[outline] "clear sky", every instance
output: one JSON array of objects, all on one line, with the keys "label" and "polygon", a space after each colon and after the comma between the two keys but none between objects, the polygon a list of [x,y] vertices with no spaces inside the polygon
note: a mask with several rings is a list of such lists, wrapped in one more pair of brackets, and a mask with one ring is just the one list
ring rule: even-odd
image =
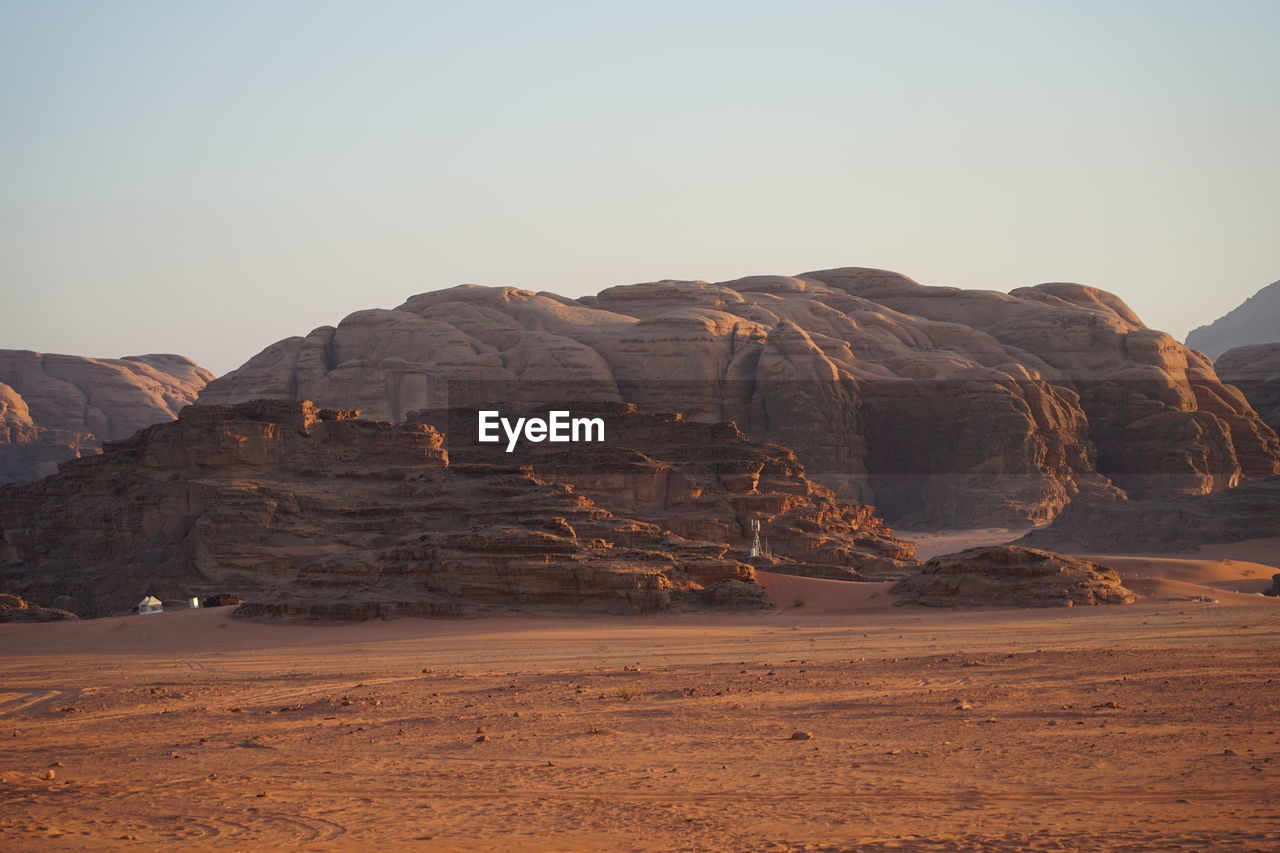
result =
[{"label": "clear sky", "polygon": [[1280,0],[1018,0],[519,2],[196,0],[0,0],[0,347],[103,356],[176,351],[225,373],[268,344],[368,307],[392,307],[411,294],[467,282],[586,294],[610,285],[668,278],[713,280],[850,265],[893,268],[926,283],[1005,290],[1046,281],[1078,281],[1118,292],[1152,325],[1182,336],[1280,276]]}]

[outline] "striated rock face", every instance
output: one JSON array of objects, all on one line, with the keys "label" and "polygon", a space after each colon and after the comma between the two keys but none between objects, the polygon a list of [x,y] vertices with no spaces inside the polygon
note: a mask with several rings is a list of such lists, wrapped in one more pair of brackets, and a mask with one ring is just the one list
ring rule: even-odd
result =
[{"label": "striated rock face", "polygon": [[1132,553],[1175,553],[1191,551],[1204,544],[1225,543],[1256,539],[1280,538],[1280,476],[1249,481],[1238,487],[1221,493],[1101,506],[1085,504],[1073,505],[1049,526],[1030,532],[1019,541],[1028,545],[1079,552]]},{"label": "striated rock face", "polygon": [[76,619],[75,614],[60,609],[43,607],[26,600],[18,596],[6,594],[0,594],[0,623],[9,622],[44,622]]},{"label": "striated rock face", "polygon": [[54,473],[62,461],[96,453],[104,441],[122,439],[147,426],[175,418],[182,407],[193,402],[212,374],[182,356],[156,354],[114,359],[98,359],[15,350],[0,350],[0,484],[31,481]]},{"label": "striated rock face", "polygon": [[1273,429],[1280,430],[1280,341],[1233,348],[1219,356],[1215,363],[1215,367],[1222,379],[1238,388],[1262,417]]},{"label": "striated rock face", "polygon": [[1280,338],[1280,280],[1264,288],[1227,314],[1210,324],[1193,329],[1187,336],[1187,345],[1215,359],[1233,348],[1249,345],[1278,342]]},{"label": "striated rock face", "polygon": [[[676,413],[640,413],[634,404],[600,403],[574,406],[575,416],[599,417],[605,425],[605,441],[598,443],[538,444],[523,450],[519,457],[540,479],[567,485],[616,515],[640,519],[687,539],[730,544],[733,558],[748,561],[754,520],[770,553],[755,564],[778,572],[848,579],[898,577],[915,565],[913,544],[897,539],[871,506],[843,503],[831,489],[810,480],[791,449],[749,441],[733,423],[693,422]],[[476,409],[456,411],[427,410],[410,413],[409,421],[430,423],[449,436],[448,451],[452,462],[502,463],[507,453],[471,440],[476,434]],[[538,415],[535,408],[508,407],[504,413],[510,417]]]},{"label": "striated rock face", "polygon": [[1238,391],[1220,382],[1210,362],[1163,333],[1146,328],[1118,297],[1079,285],[1050,284],[1003,293],[924,286],[891,272],[846,267],[793,277],[760,276],[719,283],[672,281],[616,287],[576,300],[551,294],[470,285],[422,294],[393,310],[365,310],[304,337],[282,340],[204,390],[202,402],[227,403],[261,397],[316,399],[319,405],[363,409],[369,417],[403,420],[410,410],[460,408],[467,401],[604,401],[633,403],[643,412],[681,412],[689,421],[735,423],[749,439],[792,447],[810,477],[854,504],[872,504],[895,524],[952,526],[1015,525],[1048,522],[1075,500],[1105,501],[1218,491],[1247,479],[1280,473],[1280,441]]},{"label": "striated rock face", "polygon": [[[452,615],[504,607],[558,607],[639,613],[674,606],[766,606],[752,567],[743,561],[740,512],[766,515],[787,550],[813,560],[863,559],[874,567],[896,565],[912,553],[863,507],[846,507],[806,479],[787,450],[755,447],[730,428],[690,423],[685,452],[698,445],[706,430],[724,430],[714,460],[662,462],[633,451],[588,484],[589,465],[562,466],[559,481],[529,466],[449,459],[441,432],[424,423],[388,423],[357,419],[353,410],[321,410],[309,402],[253,401],[233,406],[191,406],[175,422],[153,426],[95,456],[74,461],[47,480],[0,489],[0,586],[43,601],[66,595],[78,602],[82,616],[125,612],[145,591],[167,600],[232,592],[248,599],[238,615],[341,619],[404,615]],[[603,495],[601,504],[568,482],[573,478]],[[641,418],[632,434],[642,434],[654,420]]]},{"label": "striated rock face", "polygon": [[1124,586],[1116,572],[1092,562],[1033,548],[1003,545],[970,549],[954,554],[935,557],[927,562],[922,571],[899,582],[891,590],[899,598],[896,604],[914,604],[926,606],[980,606],[985,605],[1042,606],[1061,606],[1133,603],[1137,597]]}]

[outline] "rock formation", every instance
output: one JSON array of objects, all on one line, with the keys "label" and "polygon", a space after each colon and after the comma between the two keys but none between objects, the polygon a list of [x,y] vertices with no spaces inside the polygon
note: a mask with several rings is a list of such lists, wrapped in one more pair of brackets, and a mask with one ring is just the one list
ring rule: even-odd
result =
[{"label": "rock formation", "polygon": [[1117,297],[1081,285],[1049,284],[1003,293],[922,286],[896,273],[848,267],[788,277],[761,276],[720,283],[672,281],[616,287],[576,300],[552,294],[469,285],[417,295],[395,309],[359,311],[336,325],[278,342],[204,390],[202,402],[229,403],[255,398],[312,399],[324,406],[363,409],[368,417],[402,420],[412,410],[459,408],[464,400],[628,402],[645,412],[682,412],[688,421],[735,422],[750,439],[791,447],[811,478],[833,488],[842,500],[872,505],[897,524],[942,526],[1016,525],[1048,522],[1076,499],[1103,501],[1211,492],[1280,471],[1280,441],[1238,391],[1221,383],[1207,359],[1141,322]]},{"label": "rock formation", "polygon": [[1214,359],[1231,349],[1247,345],[1280,342],[1280,280],[1263,288],[1239,306],[1209,325],[1199,327],[1188,333],[1186,344]]},{"label": "rock formation", "polygon": [[929,560],[921,571],[895,584],[891,591],[899,597],[895,604],[913,604],[927,606],[964,606],[1007,605],[1028,607],[1112,604],[1129,604],[1137,599],[1114,571],[1092,562],[1033,548],[1004,545],[974,548]]},{"label": "rock formation", "polygon": [[0,484],[33,480],[55,473],[60,462],[97,452],[103,441],[124,439],[143,427],[175,418],[179,409],[193,401],[213,375],[182,356],[154,354],[115,359],[99,359],[16,350],[0,350]]},{"label": "rock formation", "polygon": [[321,410],[309,402],[255,401],[234,405],[186,407],[176,421],[151,427],[124,441],[106,444],[101,455],[75,460],[44,481],[0,488],[0,586],[41,601],[69,595],[85,616],[125,612],[145,591],[167,600],[232,592],[248,599],[241,615],[338,619],[402,615],[451,615],[504,607],[562,606],[582,610],[637,612],[681,606],[763,606],[765,599],[746,557],[742,518],[762,515],[776,531],[778,548],[808,563],[843,564],[876,572],[900,567],[912,552],[864,508],[841,505],[829,491],[809,482],[788,450],[754,445],[728,425],[686,423],[674,416],[639,416],[624,407],[610,416],[614,424],[637,418],[626,437],[660,428],[671,454],[700,452],[705,458],[661,460],[614,445],[612,455],[540,471],[508,460],[451,460],[439,431],[424,423],[389,423],[357,419],[355,411]]},{"label": "rock formation", "polygon": [[1027,545],[1083,553],[1176,553],[1192,551],[1201,545],[1259,539],[1280,538],[1280,476],[1250,481],[1238,487],[1219,493],[1105,505],[1082,503],[1071,506],[1050,525],[1027,533],[1019,542]]},{"label": "rock formation", "polygon": [[[785,573],[853,580],[903,576],[915,564],[913,544],[897,539],[871,506],[842,503],[831,489],[809,480],[794,453],[788,448],[749,441],[733,423],[691,422],[678,413],[639,413],[634,404],[598,403],[575,406],[573,415],[601,417],[608,429],[601,443],[537,444],[519,457],[540,479],[567,485],[616,515],[640,519],[691,540],[730,543],[733,557],[748,561],[752,521],[759,523],[768,553],[753,562],[759,567]],[[476,442],[476,409],[461,410],[427,410],[410,413],[409,421],[431,423],[449,437],[447,447],[452,462],[511,464],[502,449]],[[534,415],[537,408],[507,408],[509,416]]]},{"label": "rock formation", "polygon": [[75,614],[60,609],[43,607],[14,595],[0,594],[0,623],[9,622],[44,622],[76,619]]},{"label": "rock formation", "polygon": [[1280,431],[1280,341],[1232,348],[1217,358],[1215,368],[1223,380],[1238,388],[1265,421],[1274,429]]}]

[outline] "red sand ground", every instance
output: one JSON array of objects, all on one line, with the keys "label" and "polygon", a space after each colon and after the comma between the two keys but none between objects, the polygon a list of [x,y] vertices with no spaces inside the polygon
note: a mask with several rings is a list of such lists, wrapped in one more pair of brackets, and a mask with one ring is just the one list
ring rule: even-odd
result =
[{"label": "red sand ground", "polygon": [[0,850],[172,849],[645,851],[1280,850],[1280,817],[1275,805],[1280,758],[1280,600],[1248,594],[1275,566],[1196,555],[1196,559],[1130,558],[1110,560],[1146,598],[1130,607],[945,611],[893,608],[888,585],[763,576],[780,609],[769,615],[694,615],[630,618],[555,617],[441,621],[412,620],[331,627],[245,624],[222,609],[66,623],[0,626]]}]

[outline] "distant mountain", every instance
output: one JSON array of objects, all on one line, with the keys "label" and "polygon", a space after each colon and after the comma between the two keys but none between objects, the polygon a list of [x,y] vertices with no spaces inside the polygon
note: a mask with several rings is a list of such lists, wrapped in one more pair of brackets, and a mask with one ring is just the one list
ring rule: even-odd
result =
[{"label": "distant mountain", "polygon": [[1215,360],[1225,352],[1236,347],[1280,341],[1280,280],[1260,290],[1241,305],[1209,325],[1196,328],[1187,335],[1186,342],[1188,346],[1204,353]]},{"label": "distant mountain", "polygon": [[735,422],[750,439],[791,447],[810,476],[852,503],[871,504],[889,521],[902,526],[963,527],[1044,523],[1076,499],[1107,501],[1220,491],[1246,479],[1280,474],[1280,440],[1236,390],[1222,386],[1209,360],[1142,322],[1119,297],[1080,284],[1052,283],[1003,292],[924,286],[898,273],[860,267],[782,276],[757,276],[724,282],[668,281],[612,287],[577,299],[504,287],[463,286],[416,295],[394,310],[360,310],[338,323],[277,342],[201,392],[201,403],[232,404],[261,398],[312,400],[324,408],[360,410],[366,418],[403,422],[413,410],[521,401],[542,404],[598,399],[632,403],[642,412],[679,412],[694,422]]},{"label": "distant mountain", "polygon": [[124,439],[146,426],[174,419],[181,408],[193,402],[214,375],[183,356],[167,354],[150,354],[111,360],[19,350],[0,350],[0,484],[36,480],[54,473],[61,462],[97,452],[103,441]]}]

